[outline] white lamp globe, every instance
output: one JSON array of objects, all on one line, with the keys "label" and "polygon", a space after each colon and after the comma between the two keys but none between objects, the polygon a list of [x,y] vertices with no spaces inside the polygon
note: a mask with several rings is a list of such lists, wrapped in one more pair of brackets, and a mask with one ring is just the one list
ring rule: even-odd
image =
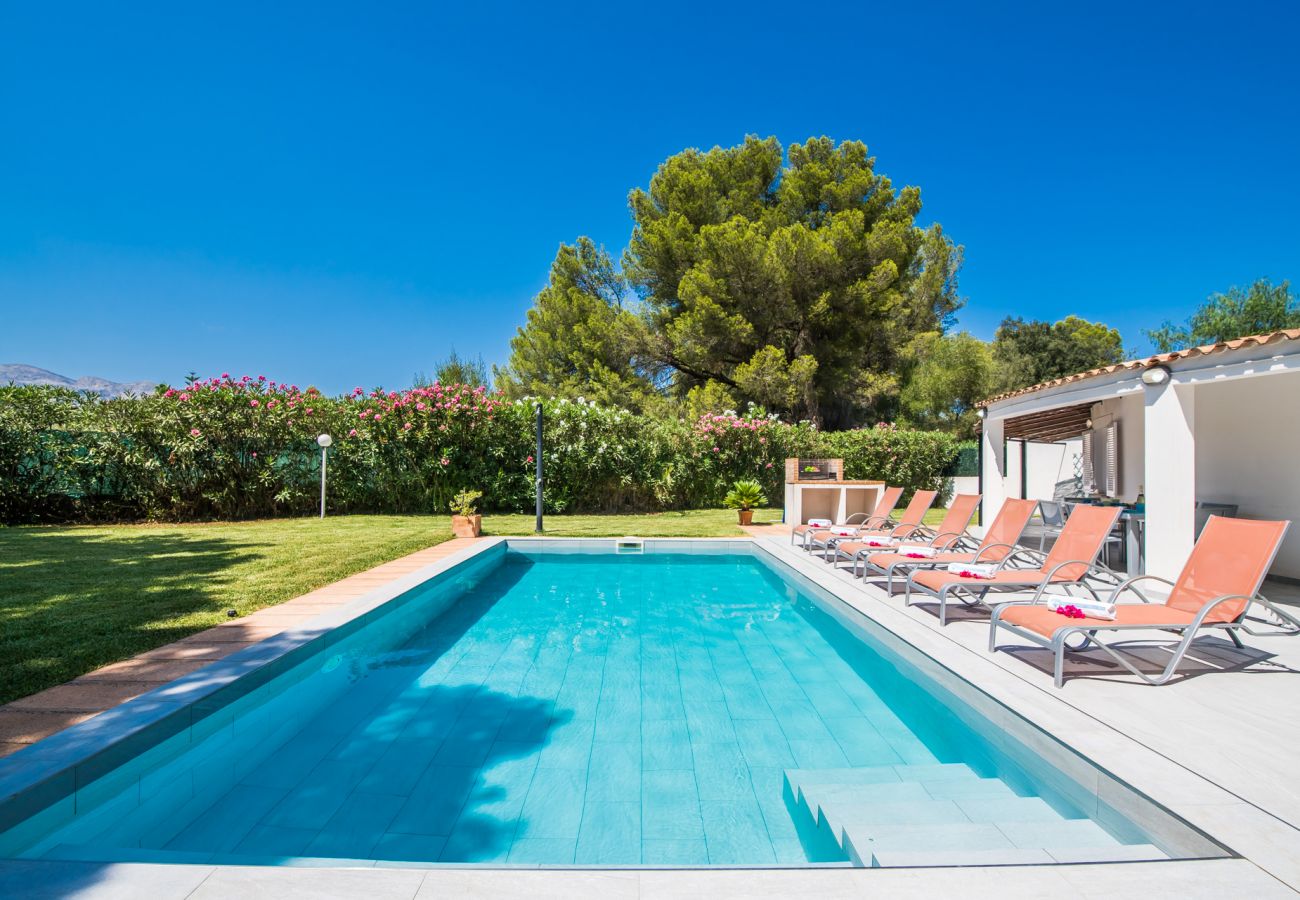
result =
[{"label": "white lamp globe", "polygon": [[327,433],[323,433],[317,437],[316,442],[321,448],[329,448],[332,444],[332,437]]}]

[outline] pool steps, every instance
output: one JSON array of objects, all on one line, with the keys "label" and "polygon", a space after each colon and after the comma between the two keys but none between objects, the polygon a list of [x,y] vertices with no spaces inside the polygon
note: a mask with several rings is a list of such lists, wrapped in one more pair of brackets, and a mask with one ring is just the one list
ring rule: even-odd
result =
[{"label": "pool steps", "polygon": [[1068,862],[1102,862],[1166,859],[1166,854],[1151,844],[1124,844],[1088,818],[1067,819],[1041,798],[1019,796],[998,778],[983,778],[965,764],[929,764],[830,769],[785,769],[784,799],[806,834],[814,834],[816,842],[832,848],[854,864],[870,867],[1033,864]]}]

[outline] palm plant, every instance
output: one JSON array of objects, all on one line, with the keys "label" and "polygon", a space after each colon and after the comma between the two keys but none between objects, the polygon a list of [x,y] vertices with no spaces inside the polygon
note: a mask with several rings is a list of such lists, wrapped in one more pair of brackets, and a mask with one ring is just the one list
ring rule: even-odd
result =
[{"label": "palm plant", "polygon": [[724,499],[724,505],[729,508],[745,511],[751,510],[766,503],[766,499],[761,484],[753,480],[739,480],[734,483]]}]

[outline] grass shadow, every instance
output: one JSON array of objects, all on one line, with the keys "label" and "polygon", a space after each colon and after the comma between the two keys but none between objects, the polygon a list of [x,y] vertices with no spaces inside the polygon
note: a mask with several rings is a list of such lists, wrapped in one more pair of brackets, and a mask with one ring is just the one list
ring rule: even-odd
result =
[{"label": "grass shadow", "polygon": [[[91,669],[185,636],[217,621],[225,604],[223,596],[238,579],[232,570],[263,557],[266,544],[161,532],[125,537],[91,529],[18,529],[0,533],[0,669],[0,704],[65,680]],[[208,622],[193,621],[194,615],[207,613]]]}]

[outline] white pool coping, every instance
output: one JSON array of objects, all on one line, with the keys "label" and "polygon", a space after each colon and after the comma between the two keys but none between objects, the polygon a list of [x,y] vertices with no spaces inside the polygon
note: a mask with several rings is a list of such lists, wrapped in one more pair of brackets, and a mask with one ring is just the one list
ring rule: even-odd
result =
[{"label": "white pool coping", "polygon": [[[1070,865],[896,869],[806,868],[650,868],[608,869],[465,866],[348,868],[274,867],[0,860],[0,897],[148,897],[152,900],[210,897],[295,896],[434,898],[447,896],[628,897],[794,897],[931,896],[954,891],[965,897],[1038,897],[1063,891],[1086,897],[1142,897],[1177,893],[1182,897],[1300,896],[1300,849],[1294,828],[998,666],[883,600],[884,595],[799,552],[781,538],[647,538],[657,552],[705,551],[704,543],[719,545],[717,553],[747,549],[769,554],[929,657],[1238,853],[1244,858]],[[28,750],[23,771],[0,778],[0,801],[25,784],[68,768],[114,736],[144,727],[164,710],[199,700],[235,679],[380,606],[425,581],[506,542],[574,548],[573,553],[610,546],[612,539],[539,538],[491,538],[385,585],[339,608],[38,743]]]}]

